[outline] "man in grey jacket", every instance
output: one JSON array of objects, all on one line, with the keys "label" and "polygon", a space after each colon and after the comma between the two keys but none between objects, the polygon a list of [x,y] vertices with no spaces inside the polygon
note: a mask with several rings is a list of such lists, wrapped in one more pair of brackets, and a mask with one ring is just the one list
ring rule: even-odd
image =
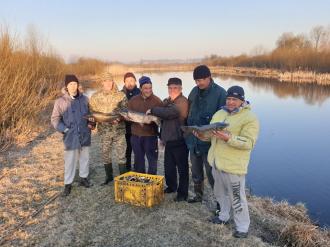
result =
[{"label": "man in grey jacket", "polygon": [[[167,83],[169,96],[163,102],[165,106],[157,107],[153,107],[150,111],[150,113],[159,117],[162,119],[161,135],[161,139],[165,145],[165,155],[164,159],[165,177],[167,187],[164,192],[169,193],[177,192],[177,195],[175,199],[176,202],[186,201],[188,196],[189,176],[188,154],[188,150],[180,127],[186,124],[186,120],[188,113],[188,99],[182,95],[182,81],[178,78],[170,78]],[[179,174],[179,185],[177,185],[177,169]]]},{"label": "man in grey jacket", "polygon": [[78,88],[79,86],[79,81],[75,75],[65,75],[65,83],[66,93],[61,97],[56,100],[54,106],[51,118],[51,123],[56,130],[63,134],[63,140],[65,149],[64,154],[65,169],[64,174],[64,182],[65,186],[63,196],[67,196],[70,194],[75,174],[76,168],[79,162],[79,166],[80,185],[89,188],[90,184],[87,178],[89,174],[89,147],[91,144],[91,128],[93,128],[84,117],[85,115],[89,114],[88,102],[88,98],[79,92]]}]

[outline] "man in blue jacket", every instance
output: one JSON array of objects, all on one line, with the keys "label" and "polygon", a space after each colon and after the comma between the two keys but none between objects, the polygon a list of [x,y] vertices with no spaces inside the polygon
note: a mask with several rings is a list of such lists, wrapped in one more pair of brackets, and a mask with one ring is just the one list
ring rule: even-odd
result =
[{"label": "man in blue jacket", "polygon": [[81,179],[80,184],[85,187],[90,187],[90,184],[87,178],[89,174],[89,147],[91,144],[91,129],[93,126],[83,117],[89,113],[88,98],[78,91],[79,81],[75,75],[65,75],[65,94],[56,100],[54,106],[51,118],[51,122],[54,128],[59,132],[63,134],[63,140],[65,149],[64,154],[65,171],[64,172],[64,181],[65,187],[62,196],[68,196],[70,193],[75,174],[76,168],[79,163],[79,175]]},{"label": "man in blue jacket", "polygon": [[[192,90],[188,98],[189,104],[189,111],[187,121],[187,125],[196,125],[200,126],[209,124],[215,112],[217,112],[221,107],[225,105],[226,99],[226,91],[212,80],[210,69],[205,65],[201,65],[194,68],[193,77],[197,85]],[[192,172],[192,179],[194,183],[194,187],[195,197],[188,199],[188,203],[202,202],[204,179],[204,167],[205,167],[207,178],[213,190],[214,182],[211,167],[207,160],[208,151],[210,147],[210,142],[205,142],[200,140],[191,133],[186,139],[187,146],[190,152],[190,159],[192,166],[191,168]]]}]

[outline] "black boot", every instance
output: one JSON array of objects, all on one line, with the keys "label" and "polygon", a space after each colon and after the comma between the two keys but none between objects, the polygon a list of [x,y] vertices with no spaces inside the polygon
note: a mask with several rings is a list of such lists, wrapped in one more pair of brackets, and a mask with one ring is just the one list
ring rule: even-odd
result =
[{"label": "black boot", "polygon": [[202,202],[203,190],[203,184],[194,184],[194,188],[195,196],[191,198],[188,199],[188,203],[191,203]]},{"label": "black boot", "polygon": [[81,178],[80,182],[80,186],[84,186],[85,188],[89,188],[91,185],[88,179],[86,178]]},{"label": "black boot", "polygon": [[106,185],[110,182],[113,181],[113,170],[111,162],[110,164],[104,164],[105,171],[106,175],[105,182],[100,185],[104,186],[102,185]]},{"label": "black boot", "polygon": [[126,164],[118,164],[119,170],[120,175],[126,173],[127,171],[127,169]]},{"label": "black boot", "polygon": [[64,197],[68,196],[71,192],[72,185],[70,184],[66,184],[64,188],[64,190],[62,194],[62,197]]}]

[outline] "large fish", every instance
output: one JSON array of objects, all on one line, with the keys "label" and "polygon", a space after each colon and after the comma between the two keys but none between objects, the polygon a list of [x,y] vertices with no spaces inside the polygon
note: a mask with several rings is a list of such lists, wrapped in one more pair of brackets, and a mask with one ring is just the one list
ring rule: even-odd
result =
[{"label": "large fish", "polygon": [[144,113],[138,112],[133,111],[125,109],[123,109],[117,112],[125,119],[125,120],[141,124],[150,124],[153,122],[157,124],[159,127],[160,123],[160,119],[157,117],[152,115],[148,115]]},{"label": "large fish", "polygon": [[181,128],[184,132],[184,135],[188,135],[195,131],[199,134],[201,134],[205,137],[207,137],[207,138],[212,136],[212,131],[217,130],[222,130],[229,126],[229,124],[224,122],[216,122],[208,125],[196,126],[197,125],[189,126],[181,126]]},{"label": "large fish", "polygon": [[94,118],[95,122],[101,122],[99,123],[108,122],[112,122],[116,119],[120,118],[121,116],[119,114],[115,113],[108,113],[96,112],[92,112],[92,113],[85,116],[83,117],[87,119],[92,118]]}]

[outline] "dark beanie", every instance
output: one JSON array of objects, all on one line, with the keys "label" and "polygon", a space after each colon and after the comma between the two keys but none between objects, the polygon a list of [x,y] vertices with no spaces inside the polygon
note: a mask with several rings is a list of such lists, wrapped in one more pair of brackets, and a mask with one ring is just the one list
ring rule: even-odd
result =
[{"label": "dark beanie", "polygon": [[209,68],[205,65],[200,65],[196,67],[193,72],[193,76],[194,80],[201,79],[203,79],[211,76],[211,73]]},{"label": "dark beanie", "polygon": [[134,78],[135,82],[136,80],[136,79],[135,75],[131,72],[127,72],[124,76],[124,80],[125,82],[126,78],[130,78],[130,77]]},{"label": "dark beanie", "polygon": [[180,78],[175,77],[173,78],[169,78],[167,86],[174,84],[175,85],[182,85],[182,82]]},{"label": "dark beanie", "polygon": [[140,88],[145,84],[152,84],[151,79],[150,78],[146,76],[142,76],[139,80]]},{"label": "dark beanie", "polygon": [[234,86],[230,87],[227,91],[227,97],[233,97],[239,99],[243,101],[245,101],[245,93],[243,88],[239,86]]},{"label": "dark beanie", "polygon": [[65,83],[66,88],[68,84],[73,81],[79,83],[79,81],[77,77],[75,75],[71,74],[67,74],[66,76],[65,74],[65,81],[64,79]]}]

